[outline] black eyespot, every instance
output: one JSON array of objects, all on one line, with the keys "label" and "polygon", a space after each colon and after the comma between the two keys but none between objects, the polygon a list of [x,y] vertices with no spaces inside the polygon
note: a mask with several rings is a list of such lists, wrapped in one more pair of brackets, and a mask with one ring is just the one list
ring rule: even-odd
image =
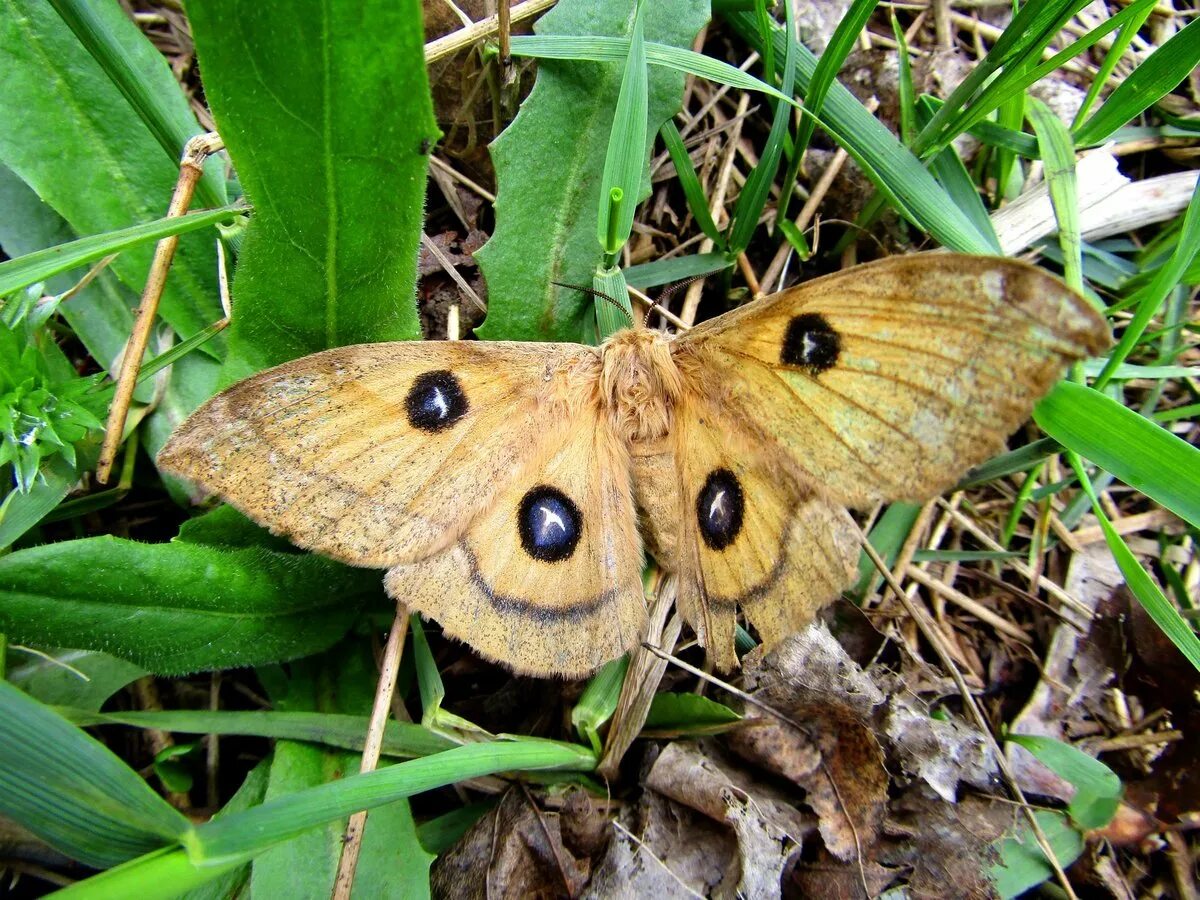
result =
[{"label": "black eyespot", "polygon": [[729,469],[719,468],[709,474],[703,487],[697,496],[696,504],[697,516],[701,534],[706,544],[713,550],[722,550],[735,540],[742,527],[744,512],[744,497],[738,478]]},{"label": "black eyespot", "polygon": [[792,319],[787,327],[781,350],[781,361],[785,364],[804,368],[812,374],[817,374],[835,366],[840,353],[840,337],[823,316],[816,313],[804,313]]},{"label": "black eyespot", "polygon": [[540,485],[527,492],[522,499],[518,511],[518,528],[523,549],[534,559],[547,562],[555,562],[568,558],[574,551],[580,539],[582,521],[580,511],[571,499],[556,488]]},{"label": "black eyespot", "polygon": [[408,420],[413,427],[428,432],[437,432],[449,427],[465,415],[469,407],[466,397],[457,378],[449,370],[436,370],[421,374],[414,381],[406,397],[406,405]]}]

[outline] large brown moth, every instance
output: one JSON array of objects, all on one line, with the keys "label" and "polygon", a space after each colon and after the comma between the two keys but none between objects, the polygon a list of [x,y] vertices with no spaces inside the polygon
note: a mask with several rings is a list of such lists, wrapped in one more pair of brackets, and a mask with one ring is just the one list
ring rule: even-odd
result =
[{"label": "large brown moth", "polygon": [[1103,318],[1051,275],[1018,261],[943,254],[895,257],[826,276],[741,307],[675,337],[645,328],[624,329],[598,347],[567,343],[443,342],[378,343],[338,348],[295,360],[244,380],[204,404],[177,430],[158,457],[161,468],[192,480],[295,544],[352,565],[386,569],[386,591],[484,654],[526,674],[582,676],[637,644],[647,617],[642,584],[643,545],[678,578],[678,608],[722,671],[735,666],[734,635],[738,607],[768,645],[802,626],[852,581],[859,546],[846,507],[860,508],[880,500],[921,500],[946,490],[964,470],[996,453],[1070,361],[1101,351],[1109,339]]}]

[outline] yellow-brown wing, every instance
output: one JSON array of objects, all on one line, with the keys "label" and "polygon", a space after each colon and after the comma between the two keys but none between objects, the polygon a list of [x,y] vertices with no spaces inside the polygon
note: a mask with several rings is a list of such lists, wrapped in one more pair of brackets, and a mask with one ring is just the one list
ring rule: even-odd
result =
[{"label": "yellow-brown wing", "polygon": [[578,345],[448,342],[407,342],[347,346],[298,359],[246,379],[208,401],[177,429],[158,456],[160,466],[213,492],[256,521],[298,545],[350,564],[382,568],[427,557],[454,542],[471,520],[537,456],[550,424],[588,401],[596,363],[595,350]]},{"label": "yellow-brown wing", "polygon": [[833,497],[854,507],[882,499],[924,499],[949,487],[967,469],[1002,449],[1005,438],[1028,417],[1035,401],[1051,387],[1068,362],[1099,351],[1109,342],[1104,319],[1058,280],[1032,266],[1013,260],[945,254],[921,254],[887,259],[808,282],[704,323],[675,340],[672,351],[686,377],[702,381],[724,411],[776,444]]},{"label": "yellow-brown wing", "polygon": [[392,568],[385,579],[389,594],[441,622],[445,631],[471,644],[479,652],[525,674],[582,677],[634,646],[644,630],[646,608],[641,583],[642,553],[636,523],[627,450],[596,407],[584,407],[573,417],[550,425],[548,438],[528,475],[510,483],[472,523],[454,545],[429,560]]},{"label": "yellow-brown wing", "polygon": [[848,513],[772,444],[759,440],[752,428],[696,391],[688,390],[676,409],[676,461],[682,489],[678,548],[679,608],[720,670],[727,671],[735,666],[734,635],[737,608],[741,608],[767,645],[808,624],[816,613],[853,582],[859,546]]},{"label": "yellow-brown wing", "polygon": [[641,557],[626,448],[612,432],[598,400],[599,357],[595,348],[566,344],[412,342],[343,347],[287,363],[239,383],[202,406],[177,431],[158,456],[162,468],[196,482],[294,543],[351,564],[391,569],[385,583],[392,596],[441,622],[447,631],[520,672],[584,675],[636,642],[646,613],[640,579]]}]

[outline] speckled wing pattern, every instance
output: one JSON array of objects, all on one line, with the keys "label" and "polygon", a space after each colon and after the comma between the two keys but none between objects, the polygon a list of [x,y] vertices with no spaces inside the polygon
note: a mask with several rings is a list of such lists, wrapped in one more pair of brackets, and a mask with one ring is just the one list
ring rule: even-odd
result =
[{"label": "speckled wing pattern", "polygon": [[[1109,341],[1103,318],[1058,280],[1027,264],[1004,259],[927,254],[887,259],[809,282],[708,321],[677,338],[672,347],[687,387],[676,418],[682,521],[678,554],[680,609],[722,669],[732,668],[736,607],[741,607],[767,643],[800,626],[853,581],[858,541],[843,506],[862,507],[879,500],[924,500],[951,486],[968,468],[996,454],[1069,362],[1100,351]],[[731,534],[722,508],[735,495],[743,509]]]}]

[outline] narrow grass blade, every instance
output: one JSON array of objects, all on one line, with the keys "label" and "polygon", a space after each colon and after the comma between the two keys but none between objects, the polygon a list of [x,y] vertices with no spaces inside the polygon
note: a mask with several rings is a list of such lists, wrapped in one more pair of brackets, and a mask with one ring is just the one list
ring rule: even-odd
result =
[{"label": "narrow grass blade", "polygon": [[[646,164],[647,152],[648,80],[644,36],[644,24],[639,4],[635,11],[635,19],[628,43],[627,55],[603,169],[597,226],[598,240],[605,253],[612,259],[629,237]],[[610,202],[619,190],[621,202]]]},{"label": "narrow grass blade", "polygon": [[[93,0],[48,0],[55,10],[134,109],[173,164],[177,164],[189,139],[203,132],[187,105],[179,102],[178,91],[163,90],[168,85],[175,89],[175,78],[162,54],[134,27],[118,4]],[[203,206],[216,207],[227,203],[222,161],[215,159],[206,164],[204,174],[197,186],[197,194]],[[147,70],[156,70],[157,78],[146,78]]]},{"label": "narrow grass blade", "polygon": [[532,739],[472,744],[347,778],[275,800],[240,814],[198,826],[186,844],[193,861],[207,865],[248,858],[307,829],[363,809],[369,809],[428,790],[472,778],[509,771],[545,770],[585,772],[593,770],[597,759],[591,751],[580,746]]},{"label": "narrow grass blade", "polygon": [[[796,101],[769,84],[735,67],[714,58],[683,48],[651,41],[644,43],[647,62],[739,89],[760,92],[796,106]],[[528,56],[548,59],[586,60],[601,62],[624,61],[629,43],[623,39],[597,36],[545,35],[528,36],[515,36],[511,38],[511,51],[514,56]]]},{"label": "narrow grass blade", "polygon": [[166,849],[138,858],[82,881],[77,881],[54,895],[62,900],[127,900],[133,896],[144,900],[166,900],[179,897],[183,893],[207,884],[243,864],[241,859],[215,865],[198,866],[192,863],[183,849]]},{"label": "narrow grass blade", "polygon": [[596,753],[600,754],[602,749],[599,733],[600,728],[609,720],[615,711],[629,663],[628,654],[605,664],[592,678],[572,710],[571,721],[578,735],[588,741]]},{"label": "narrow grass blade", "polygon": [[[349,750],[361,751],[369,720],[364,716],[319,712],[281,711],[189,710],[94,713],[79,709],[61,708],[56,711],[78,726],[85,727],[104,724],[118,725],[188,734],[242,735],[308,742]],[[389,721],[385,728],[382,753],[386,756],[404,758],[426,756],[456,746],[450,740],[413,723]]]},{"label": "narrow grass blade", "polygon": [[724,705],[705,697],[688,693],[659,692],[653,697],[642,732],[660,736],[674,736],[712,734],[728,730],[742,719],[741,715]]},{"label": "narrow grass blade", "polygon": [[[967,253],[996,253],[997,249],[951,201],[918,159],[906,148],[836,80],[831,86],[822,109],[822,121],[835,141],[846,149],[885,197],[889,199],[900,213],[948,248]],[[725,16],[740,37],[761,53],[764,46],[752,13],[730,12]],[[801,94],[807,92],[817,64],[817,58],[801,44],[796,47],[796,85]],[[777,54],[786,49],[782,30],[773,29],[772,38]]]},{"label": "narrow grass blade", "polygon": [[624,270],[626,281],[629,285],[643,290],[649,288],[713,274],[728,268],[733,264],[723,253],[706,253],[687,256],[673,257],[633,266]]},{"label": "narrow grass blade", "polygon": [[1098,391],[1106,386],[1116,370],[1128,357],[1141,338],[1150,321],[1172,290],[1179,284],[1187,269],[1200,252],[1200,180],[1198,180],[1190,202],[1184,216],[1175,248],[1168,260],[1155,273],[1151,281],[1131,298],[1138,307],[1133,319],[1127,324],[1115,349],[1110,353],[1108,362],[1095,383]]},{"label": "narrow grass blade", "polygon": [[1078,455],[1068,451],[1067,457],[1091,503],[1110,550],[1122,573],[1130,590],[1159,628],[1195,667],[1200,671],[1200,639],[1147,573],[1109,520],[1095,492]]},{"label": "narrow grass blade", "polygon": [[1105,57],[1096,74],[1091,80],[1086,96],[1078,111],[1072,124],[1072,130],[1078,130],[1086,120],[1088,115],[1119,61],[1123,58],[1127,49],[1153,11],[1157,0],[1138,0],[1130,5],[1130,20],[1122,25],[1119,32],[1106,52]]},{"label": "narrow grass blade", "polygon": [[[988,210],[979,191],[953,145],[951,145],[933,155],[929,168],[950,199],[972,222],[979,232],[987,237],[999,249],[999,244]],[[913,111],[916,124],[923,124],[929,120],[936,109],[935,105],[928,102],[929,98],[923,97]]]},{"label": "narrow grass blade", "polygon": [[[761,152],[758,164],[750,173],[734,207],[728,232],[728,247],[731,254],[740,253],[747,248],[757,227],[782,157],[792,113],[789,105],[778,103],[775,108],[771,129]],[[789,97],[793,92],[795,80],[798,40],[794,33],[791,4],[785,4],[786,26],[784,33],[784,67],[781,89]]]},{"label": "narrow grass blade", "polygon": [[[890,565],[894,562],[900,549],[909,535],[920,513],[920,505],[898,502],[888,506],[872,528],[868,536],[872,545],[884,560]],[[865,552],[860,555],[858,567],[859,579],[851,593],[856,602],[860,602],[874,591],[882,577]]]},{"label": "narrow grass blade", "polygon": [[1047,434],[1145,494],[1196,527],[1200,527],[1200,451],[1158,425],[1093,389],[1069,382],[1062,382],[1035,407],[1035,419]]},{"label": "narrow grass blade", "polygon": [[854,0],[837,25],[818,61],[804,98],[804,107],[808,114],[801,118],[793,144],[792,159],[784,180],[778,219],[788,219],[788,205],[793,195],[793,188],[803,156],[811,140],[816,123],[815,117],[819,117],[829,90],[878,4],[878,0]]},{"label": "narrow grass blade", "polygon": [[1031,97],[1028,101],[1028,115],[1037,135],[1053,210],[1059,227],[1059,242],[1063,257],[1066,283],[1076,291],[1082,291],[1082,251],[1078,212],[1074,149],[1067,128],[1043,102]]},{"label": "narrow grass blade", "polygon": [[[713,220],[700,182],[680,134],[673,120],[669,120],[662,125],[659,133],[670,156],[690,210],[697,224],[708,238],[718,247],[724,247],[725,239]],[[629,281],[628,270],[626,276]]]},{"label": "narrow grass blade", "polygon": [[247,210],[242,206],[231,204],[218,209],[192,213],[179,217],[158,219],[119,230],[90,236],[55,246],[0,263],[0,296],[4,296],[53,276],[130,248],[156,241],[164,237],[192,232],[212,225],[228,223]]},{"label": "narrow grass blade", "polygon": [[1088,146],[1100,143],[1181,83],[1200,63],[1200,19],[1195,19],[1159,47],[1118,86],[1100,108],[1075,134],[1076,145]]},{"label": "narrow grass blade", "polygon": [[151,789],[134,771],[96,740],[6,682],[0,681],[0,721],[4,721],[4,738],[0,742],[0,810],[66,855],[97,868],[112,866],[182,838],[191,828],[190,822]]}]

